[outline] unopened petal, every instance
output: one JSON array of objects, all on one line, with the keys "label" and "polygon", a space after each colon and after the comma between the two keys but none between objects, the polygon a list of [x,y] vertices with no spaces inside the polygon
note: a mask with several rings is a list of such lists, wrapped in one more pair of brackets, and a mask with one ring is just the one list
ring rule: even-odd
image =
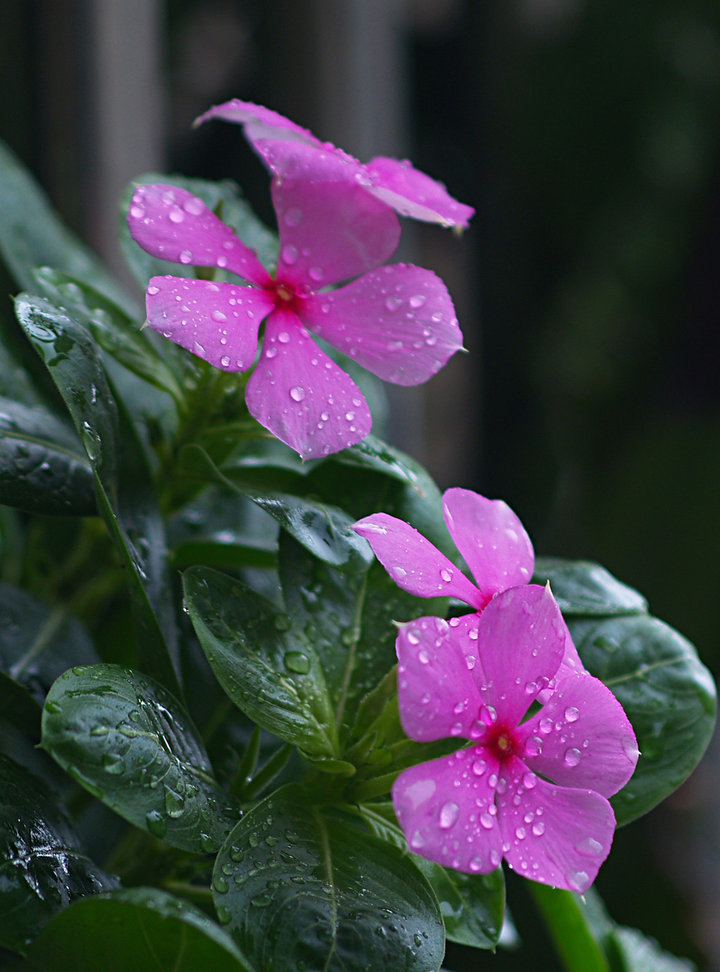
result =
[{"label": "unopened petal", "polygon": [[498,592],[530,582],[534,567],[534,553],[530,539],[518,517],[504,501],[488,499],[468,489],[452,488],[443,494],[443,507],[446,523],[455,543],[471,571],[486,603]]},{"label": "unopened petal", "polygon": [[431,378],[462,345],[462,336],[451,299],[442,281],[432,272],[415,266],[395,265],[378,269],[331,293],[318,295],[307,302],[302,311],[303,319],[312,330],[374,374],[387,381],[402,385],[416,385]]},{"label": "unopened petal", "polygon": [[246,392],[246,404],[251,414],[274,435],[294,449],[305,459],[321,457],[341,450],[363,439],[371,430],[372,418],[364,397],[353,381],[315,343],[294,313],[277,309],[267,320],[261,356],[249,380]]},{"label": "unopened petal", "polygon": [[488,873],[500,865],[502,841],[494,806],[495,786],[497,779],[497,760],[478,747],[472,747],[443,758],[417,765],[403,772],[396,780],[392,792],[395,810],[411,851],[445,866],[470,873]]},{"label": "unopened petal", "polygon": [[146,299],[147,320],[151,327],[167,338],[218,368],[230,371],[243,371],[251,366],[257,353],[258,331],[261,322],[272,309],[273,302],[262,290],[225,283],[217,283],[196,279],[165,276],[152,278],[149,282]]},{"label": "unopened petal", "polygon": [[611,806],[603,796],[590,790],[555,786],[533,773],[521,760],[513,758],[504,765],[496,797],[505,859],[515,872],[538,882],[581,893],[589,888],[610,851],[615,829],[615,818]]},{"label": "unopened petal", "polygon": [[481,701],[463,653],[449,636],[451,630],[446,622],[439,618],[424,617],[407,623],[400,628],[396,641],[398,661],[398,704],[403,728],[412,739],[425,742],[450,737],[471,737],[471,728],[476,720]]},{"label": "unopened petal", "polygon": [[633,729],[621,705],[609,689],[598,679],[583,671],[563,678],[542,709],[518,728],[517,733],[533,741],[524,757],[529,767],[554,782],[566,786],[593,789],[607,798],[617,792],[632,777],[638,758],[638,747]]},{"label": "unopened petal", "polygon": [[362,519],[354,525],[355,531],[369,541],[375,554],[393,579],[401,588],[418,597],[452,596],[473,605],[479,595],[474,586],[452,562],[414,528],[400,519],[385,513],[376,513]]},{"label": "unopened petal", "polygon": [[184,265],[216,267],[226,269],[259,286],[265,286],[272,281],[254,252],[239,240],[235,233],[210,210],[200,198],[181,188],[156,184],[144,184],[136,187],[129,208],[127,218],[130,234],[141,247],[155,257]]}]

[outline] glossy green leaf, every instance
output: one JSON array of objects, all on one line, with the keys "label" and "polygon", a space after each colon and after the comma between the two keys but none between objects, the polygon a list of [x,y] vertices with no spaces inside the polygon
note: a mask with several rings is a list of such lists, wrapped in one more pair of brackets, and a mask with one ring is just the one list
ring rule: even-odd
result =
[{"label": "glossy green leaf", "polygon": [[616,927],[606,938],[605,947],[611,962],[611,968],[620,972],[697,972],[697,966],[689,960],[675,957],[662,949],[657,942],[649,938],[636,929],[624,927]]},{"label": "glossy green leaf", "polygon": [[16,300],[16,313],[21,324],[47,368],[67,406],[95,475],[98,507],[124,560],[134,611],[134,618],[141,666],[179,692],[176,668],[176,635],[173,609],[170,597],[164,524],[157,509],[152,483],[141,443],[121,404],[113,396],[97,350],[87,332],[63,311],[44,299],[22,294]]},{"label": "glossy green leaf", "polygon": [[155,183],[169,185],[185,189],[196,195],[228,225],[232,227],[245,245],[255,250],[264,266],[270,267],[276,261],[278,245],[276,235],[261,222],[239,193],[238,187],[229,180],[215,182],[176,175],[149,172],[137,176],[125,190],[121,202],[120,246],[127,263],[141,287],[145,289],[150,277],[157,275],[194,276],[194,267],[160,260],[147,254],[131,238],[127,227],[126,216],[135,186],[142,184]]},{"label": "glossy green leaf", "polygon": [[93,285],[131,313],[135,313],[134,305],[96,256],[65,227],[52,209],[46,196],[24,167],[4,143],[0,143],[0,253],[20,287],[33,287],[32,269],[44,264],[57,267]]},{"label": "glossy green leaf", "polygon": [[427,882],[405,854],[387,842],[310,803],[303,790],[290,784],[251,810],[232,831],[216,859],[212,889],[219,915],[243,950],[259,968],[283,972],[295,972],[302,968],[338,972],[403,969],[409,972],[438,972],[444,952],[443,926],[435,898]]},{"label": "glossy green leaf", "polygon": [[667,796],[683,782],[698,763],[708,744],[715,724],[716,689],[712,678],[689,641],[664,623],[646,615],[637,614],[605,618],[569,619],[570,630],[584,664],[614,692],[633,724],[641,754],[635,774],[627,785],[612,800],[619,823],[625,823],[646,812]]},{"label": "glossy green leaf", "polygon": [[273,518],[303,546],[319,559],[347,571],[363,570],[373,561],[372,552],[368,543],[353,531],[354,518],[335,505],[305,496],[258,488],[237,475],[230,479],[218,469],[204,450],[196,446],[188,446],[182,451],[185,471],[221,484],[250,499]]},{"label": "glossy green leaf", "polygon": [[79,901],[50,921],[29,951],[27,965],[34,972],[171,972],[255,972],[228,934],[195,907],[158,889],[140,887],[115,891]]},{"label": "glossy green leaf", "polygon": [[247,586],[230,577],[205,568],[190,568],[183,576],[186,606],[205,654],[217,678],[233,702],[258,724],[313,755],[334,757],[337,750],[336,727],[324,676],[314,647],[302,631],[292,627],[288,616]]},{"label": "glossy green leaf", "polygon": [[42,746],[79,783],[128,821],[173,845],[194,852],[211,852],[219,846],[234,821],[225,795],[216,782],[205,749],[185,709],[161,685],[142,675],[117,666],[105,664],[72,668],[56,681],[47,696],[42,721]]},{"label": "glossy green leaf", "polygon": [[641,594],[619,581],[600,565],[591,562],[546,558],[537,558],[533,579],[533,583],[549,583],[563,614],[589,616],[627,614],[647,611],[647,603]]},{"label": "glossy green leaf", "polygon": [[92,469],[75,433],[40,405],[27,406],[10,399],[0,398],[0,502],[28,511],[47,514],[92,515],[97,512],[95,500]]},{"label": "glossy green leaf", "polygon": [[22,952],[50,917],[77,897],[102,891],[116,886],[116,880],[103,872],[83,853],[70,823],[58,806],[58,800],[43,781],[5,756],[0,755],[0,947]]},{"label": "glossy green leaf", "polygon": [[289,536],[280,536],[280,575],[286,607],[295,627],[304,631],[313,645],[322,666],[339,725],[347,736],[361,700],[396,663],[395,642],[397,630],[392,621],[404,621],[445,607],[445,601],[422,601],[399,589],[377,562],[369,570],[359,574],[342,573],[313,556]]},{"label": "glossy green leaf", "polygon": [[555,948],[562,961],[563,967],[568,972],[610,972],[610,967],[601,944],[602,937],[592,926],[588,920],[581,896],[568,891],[529,881],[526,886],[544,918],[548,932]]},{"label": "glossy green leaf", "polygon": [[[410,858],[425,876],[437,897],[448,940],[480,949],[493,949],[497,944],[502,929],[505,906],[505,884],[502,868],[497,868],[488,874],[472,875],[452,870],[410,853]],[[376,803],[360,806],[360,812],[373,833],[388,841],[407,853],[407,842],[396,820],[392,803]]]},{"label": "glossy green leaf", "polygon": [[[60,608],[51,609],[41,603],[21,588],[0,583],[0,670],[6,680],[16,686],[15,691],[5,683],[1,693],[4,699],[3,714],[26,730],[39,737],[40,723],[40,708],[50,687],[56,678],[71,665],[92,663],[98,660],[90,638],[82,625]],[[22,723],[17,722],[17,717],[22,717]]]},{"label": "glossy green leaf", "polygon": [[85,327],[100,347],[131,372],[182,402],[183,396],[175,377],[152,338],[153,332],[147,333],[139,329],[142,322],[130,316],[120,307],[88,284],[52,267],[40,267],[34,273],[34,287],[55,305],[65,307],[75,321]]}]

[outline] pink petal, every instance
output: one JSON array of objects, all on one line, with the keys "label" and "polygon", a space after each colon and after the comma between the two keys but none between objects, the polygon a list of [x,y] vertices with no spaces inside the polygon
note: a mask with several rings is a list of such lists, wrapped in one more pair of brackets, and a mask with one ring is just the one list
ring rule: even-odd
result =
[{"label": "pink petal", "polygon": [[488,499],[470,490],[459,488],[447,489],[443,496],[443,507],[446,523],[455,543],[471,571],[483,597],[481,608],[498,592],[528,583],[531,579],[534,567],[534,554],[531,542],[519,519],[504,501]]},{"label": "pink petal", "polygon": [[402,385],[415,385],[425,381],[435,374],[462,345],[462,338],[451,299],[442,281],[433,273],[415,266],[395,265],[378,269],[331,293],[318,295],[306,301],[300,312],[305,323],[316,333],[381,379]]},{"label": "pink petal", "polygon": [[214,106],[195,119],[194,126],[214,118],[239,123],[245,125],[247,138],[253,143],[257,138],[269,138],[295,139],[319,145],[319,141],[309,132],[278,113],[262,106],[237,99],[233,99],[220,105]]},{"label": "pink petal", "polygon": [[580,658],[567,625],[563,617],[563,626],[565,630],[565,648],[562,661],[554,677],[547,687],[538,694],[538,702],[544,705],[551,697],[556,686],[563,679],[571,675],[587,672]]},{"label": "pink petal", "polygon": [[165,276],[152,278],[148,286],[146,301],[148,323],[152,328],[216,367],[231,371],[244,371],[252,365],[257,351],[259,324],[275,306],[272,298],[263,291],[227,283],[216,283],[199,279]]},{"label": "pink petal", "polygon": [[186,265],[219,267],[231,271],[244,279],[261,286],[272,285],[272,280],[254,252],[243,244],[231,229],[209,210],[203,201],[186,190],[166,185],[149,184],[137,186],[130,204],[127,219],[131,236],[142,248],[155,257]]},{"label": "pink petal", "polygon": [[392,793],[396,814],[412,851],[445,866],[471,873],[489,873],[502,862],[501,836],[494,804],[494,785],[497,781],[497,759],[479,747],[471,747],[446,757],[412,767],[401,774],[395,782]]},{"label": "pink petal", "polygon": [[498,724],[514,728],[539,693],[555,675],[563,655],[565,640],[560,611],[549,589],[538,585],[525,585],[500,593],[490,602],[481,614],[478,627],[478,650],[484,682],[477,681],[484,703],[496,710]]},{"label": "pink petal", "polygon": [[409,162],[377,156],[364,167],[372,180],[374,194],[394,208],[402,215],[426,221],[437,222],[446,226],[458,225],[466,228],[475,209],[453,199],[443,185],[413,167]]},{"label": "pink petal", "polygon": [[362,519],[354,525],[355,531],[369,541],[375,554],[398,586],[417,597],[453,596],[471,605],[478,600],[478,592],[472,584],[452,562],[414,528],[400,519],[385,513],[376,513]]},{"label": "pink petal", "polygon": [[611,847],[615,828],[613,809],[604,797],[592,791],[555,786],[532,773],[519,758],[512,757],[503,766],[496,798],[505,859],[516,872],[535,881],[582,893],[592,884]]},{"label": "pink petal", "polygon": [[280,247],[277,279],[315,291],[360,274],[383,263],[396,249],[400,235],[400,225],[395,213],[354,184],[346,182],[322,183],[283,178],[273,180],[272,197],[277,215],[280,234]]},{"label": "pink petal", "polygon": [[564,678],[543,708],[516,730],[516,737],[533,741],[525,746],[524,758],[529,767],[556,783],[566,786],[593,789],[607,798],[617,792],[632,777],[639,755],[634,731],[622,707],[610,690],[597,678],[584,671]]},{"label": "pink petal", "polygon": [[303,459],[315,458],[339,451],[363,439],[371,430],[372,418],[364,397],[352,380],[314,342],[298,318],[291,310],[277,310],[267,319],[262,354],[249,380],[246,391],[246,404],[251,414],[274,435],[299,453]]},{"label": "pink petal", "polygon": [[446,622],[439,618],[425,617],[410,622],[400,627],[396,642],[396,649],[399,662],[398,675],[398,702],[402,724],[407,735],[418,741],[432,741],[448,737],[471,737],[471,729],[477,718],[481,700],[463,655],[448,634],[451,630]]}]

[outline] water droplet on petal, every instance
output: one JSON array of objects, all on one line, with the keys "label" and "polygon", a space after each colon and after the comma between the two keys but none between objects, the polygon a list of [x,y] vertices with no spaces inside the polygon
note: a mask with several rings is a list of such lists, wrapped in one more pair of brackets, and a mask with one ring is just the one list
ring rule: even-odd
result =
[{"label": "water droplet on petal", "polygon": [[159,289],[160,288],[155,285],[150,285],[147,289],[147,294],[151,296],[153,296],[159,293]]},{"label": "water droplet on petal", "polygon": [[180,252],[179,257],[179,262],[186,265],[192,263],[193,257],[192,251],[185,249]]},{"label": "water droplet on petal", "polygon": [[570,723],[576,722],[579,717],[580,713],[578,707],[571,706],[566,708],[564,714],[565,720]]},{"label": "water droplet on petal", "polygon": [[313,266],[309,268],[308,273],[310,279],[317,283],[321,282],[325,276],[325,272],[323,268],[319,266]]},{"label": "water droplet on petal", "polygon": [[450,829],[457,821],[459,814],[459,809],[458,805],[452,802],[448,802],[441,807],[439,817],[439,825],[441,829]]},{"label": "water droplet on petal", "polygon": [[278,334],[277,341],[284,344],[289,343],[290,337],[288,333],[283,331]]},{"label": "water droplet on petal", "polygon": [[288,265],[296,264],[299,254],[298,248],[292,244],[287,244],[282,248],[281,257],[283,262]]},{"label": "water droplet on petal", "polygon": [[290,227],[296,227],[302,222],[303,214],[299,208],[294,207],[287,210],[284,217],[285,224]]},{"label": "water droplet on petal", "polygon": [[580,892],[587,890],[590,882],[588,874],[583,871],[577,871],[573,872],[570,872],[567,876],[568,883],[573,890]]},{"label": "water droplet on petal", "polygon": [[532,736],[525,741],[524,750],[524,756],[533,757],[541,755],[543,748],[543,742],[538,736]]},{"label": "water droplet on petal", "polygon": [[440,571],[440,576],[443,582],[448,583],[452,580],[452,575],[451,571],[446,568],[442,568]]},{"label": "water droplet on petal", "polygon": [[410,297],[409,304],[413,309],[417,309],[423,306],[426,301],[426,296],[422,294],[418,294]]},{"label": "water droplet on petal", "polygon": [[532,833],[538,837],[543,835],[545,831],[545,823],[542,821],[536,821],[532,826]]},{"label": "water droplet on petal", "polygon": [[300,386],[295,386],[289,391],[290,396],[295,402],[299,402],[303,401],[306,396],[305,390]]},{"label": "water droplet on petal", "polygon": [[583,755],[579,749],[573,747],[568,749],[567,749],[564,755],[564,762],[566,766],[573,767],[577,766],[580,762]]},{"label": "water droplet on petal", "polygon": [[487,766],[486,760],[480,759],[475,759],[472,764],[472,769],[473,773],[477,776],[481,776],[485,773]]},{"label": "water droplet on petal", "polygon": [[480,815],[479,820],[480,824],[484,829],[489,830],[493,828],[495,824],[495,820],[493,816],[489,813],[485,812]]}]

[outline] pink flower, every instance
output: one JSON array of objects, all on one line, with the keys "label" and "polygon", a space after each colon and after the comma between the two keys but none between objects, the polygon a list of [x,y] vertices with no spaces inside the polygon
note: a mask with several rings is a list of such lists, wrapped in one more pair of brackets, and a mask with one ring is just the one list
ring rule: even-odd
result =
[{"label": "pink flower", "polygon": [[330,144],[321,142],[309,132],[274,111],[254,104],[234,99],[226,103],[213,107],[196,119],[196,125],[215,117],[242,124],[247,138],[276,178],[293,183],[308,180],[360,188],[364,193],[403,215],[448,226],[466,227],[474,212],[472,208],[453,199],[443,185],[417,170],[407,161],[378,157],[365,164]]},{"label": "pink flower", "polygon": [[[399,232],[394,214],[371,196],[346,186],[303,183],[292,191],[275,179],[271,190],[279,224],[280,247],[276,277],[271,276],[251,250],[195,196],[183,189],[162,185],[138,185],[127,213],[130,233],[143,249],[159,258],[187,265],[218,267],[248,281],[251,286],[172,276],[153,277],[148,285],[146,305],[149,326],[223,371],[245,371],[256,359],[260,324],[265,321],[262,352],[246,387],[247,409],[262,425],[305,458],[321,457],[356,443],[369,433],[372,421],[368,406],[356,383],[311,339],[308,329],[382,379],[401,385],[420,384],[437,372],[463,343],[450,296],[441,280],[430,271],[408,265],[378,266],[396,249]],[[357,280],[331,291],[323,289],[360,274]]]},{"label": "pink flower", "polygon": [[[549,589],[532,584],[500,593],[486,606],[475,629],[455,629],[438,618],[423,618],[403,626],[397,637],[399,704],[403,727],[410,737],[423,743],[453,736],[470,740],[470,745],[448,756],[412,767],[400,774],[393,787],[394,808],[412,851],[448,867],[472,873],[488,873],[504,858],[515,871],[536,881],[583,893],[592,883],[611,846],[616,823],[608,798],[630,779],[639,755],[634,732],[619,702],[604,684],[584,670],[556,679],[565,648],[565,624]],[[541,708],[522,721],[541,690],[556,682]]]},{"label": "pink flower", "polygon": [[[465,629],[475,627],[479,615],[496,595],[509,588],[529,583],[534,569],[534,553],[532,543],[520,520],[504,501],[488,499],[468,489],[450,488],[443,495],[443,512],[448,531],[475,579],[475,585],[443,554],[414,528],[400,519],[385,513],[376,513],[362,519],[354,525],[355,531],[369,541],[375,554],[399,587],[418,597],[451,596],[474,608],[474,613],[449,620],[452,626]],[[572,639],[567,631],[562,673],[583,668]]]}]

